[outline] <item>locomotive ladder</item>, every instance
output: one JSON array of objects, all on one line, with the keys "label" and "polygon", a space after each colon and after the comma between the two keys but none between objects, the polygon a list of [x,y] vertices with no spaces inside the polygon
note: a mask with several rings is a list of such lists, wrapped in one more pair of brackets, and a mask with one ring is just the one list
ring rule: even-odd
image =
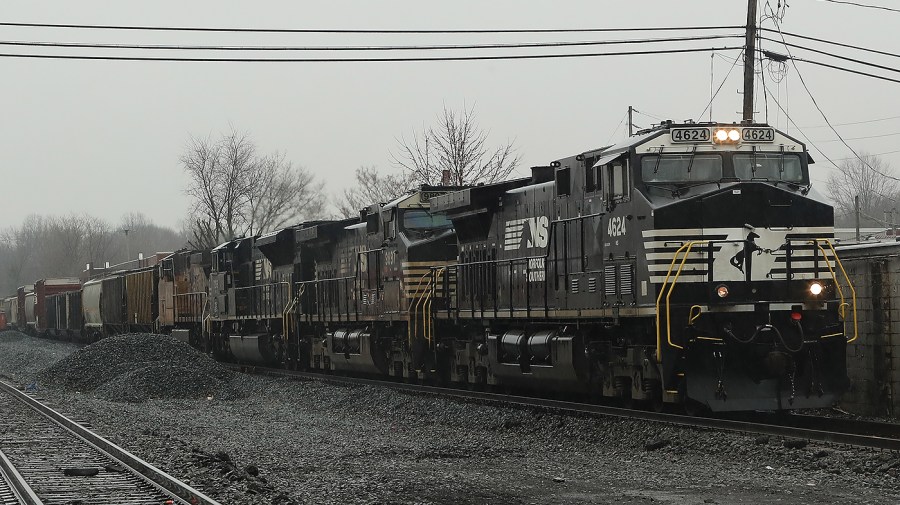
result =
[{"label": "locomotive ladder", "polygon": [[[656,356],[657,362],[662,363],[662,330],[660,322],[663,302],[665,306],[666,330],[666,341],[669,346],[679,350],[684,347],[672,341],[671,323],[671,295],[682,273],[688,257],[694,246],[707,245],[717,241],[699,240],[686,242],[675,252],[659,292],[656,302]],[[847,340],[848,344],[854,342],[858,337],[857,305],[855,289],[831,241],[826,238],[818,238],[807,241],[807,244],[815,247],[817,252],[821,251],[841,302],[839,306],[839,315],[846,325],[848,308],[852,309],[853,336]],[[832,261],[837,265],[850,291],[850,301],[848,302],[838,277],[837,271],[832,267]],[[694,315],[693,306],[688,318],[692,321],[700,314]]]},{"label": "locomotive ladder", "polygon": [[[431,313],[432,303],[434,298],[437,285],[437,279],[444,275],[447,269],[445,266],[440,268],[433,268],[420,278],[417,289],[410,298],[408,313],[408,342],[411,347],[415,337],[419,336],[419,319],[418,314],[421,306],[421,335],[428,343],[430,348],[433,342],[434,322]],[[427,276],[428,281],[423,285]]]}]

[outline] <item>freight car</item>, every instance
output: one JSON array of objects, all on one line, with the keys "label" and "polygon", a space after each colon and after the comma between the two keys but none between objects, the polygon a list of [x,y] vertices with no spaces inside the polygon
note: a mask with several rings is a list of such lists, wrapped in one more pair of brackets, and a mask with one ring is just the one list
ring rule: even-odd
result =
[{"label": "freight car", "polygon": [[79,284],[79,289],[55,294],[47,297],[47,333],[51,336],[68,340],[78,340],[82,338],[83,320],[82,306],[81,299],[82,295]]}]

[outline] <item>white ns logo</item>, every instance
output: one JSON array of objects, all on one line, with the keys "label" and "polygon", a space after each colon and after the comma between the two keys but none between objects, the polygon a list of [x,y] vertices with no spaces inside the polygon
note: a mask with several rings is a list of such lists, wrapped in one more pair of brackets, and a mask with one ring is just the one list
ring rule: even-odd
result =
[{"label": "white ns logo", "polygon": [[539,216],[526,219],[528,230],[525,246],[527,248],[531,248],[535,247],[542,248],[547,246],[548,242],[548,225],[549,221],[547,216]]},{"label": "white ns logo", "polygon": [[613,217],[609,219],[608,226],[607,235],[611,237],[615,237],[624,236],[626,233],[626,221],[625,217]]}]

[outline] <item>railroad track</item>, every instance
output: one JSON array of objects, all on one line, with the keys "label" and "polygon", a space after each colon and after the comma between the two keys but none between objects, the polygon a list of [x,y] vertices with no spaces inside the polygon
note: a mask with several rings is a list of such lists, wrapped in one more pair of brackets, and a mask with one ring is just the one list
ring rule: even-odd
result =
[{"label": "railroad track", "polygon": [[37,505],[43,504],[138,505],[180,504],[185,505],[220,505],[216,501],[140,459],[4,381],[0,381],[0,467],[8,492],[0,482],[0,504],[14,504]]},{"label": "railroad track", "polygon": [[774,436],[896,451],[900,451],[900,425],[888,423],[792,414],[776,416],[770,415],[747,415],[742,418],[730,417],[691,416],[671,413],[645,411],[570,401],[450,388],[373,379],[242,365],[225,364],[231,368],[243,372],[311,380],[321,380],[337,383],[386,387],[408,392],[428,394],[501,404],[552,409],[566,412],[636,419],[687,427],[710,429],[760,435]]}]

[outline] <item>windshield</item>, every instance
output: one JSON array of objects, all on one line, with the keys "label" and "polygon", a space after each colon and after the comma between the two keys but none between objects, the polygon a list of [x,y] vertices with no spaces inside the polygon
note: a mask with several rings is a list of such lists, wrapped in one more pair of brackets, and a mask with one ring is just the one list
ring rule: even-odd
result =
[{"label": "windshield", "polygon": [[446,216],[439,214],[431,214],[425,210],[408,210],[403,213],[403,227],[408,230],[417,229],[425,230],[444,229],[448,229],[452,227],[452,222]]},{"label": "windshield", "polygon": [[780,180],[798,182],[803,182],[802,167],[799,156],[795,154],[765,153],[735,153],[733,157],[735,176],[741,180],[757,179]]},{"label": "windshield", "polygon": [[667,183],[678,182],[717,181],[723,178],[723,165],[721,156],[714,154],[693,155],[687,154],[679,154],[677,155],[650,155],[642,157],[642,177],[644,182],[663,182]]}]

